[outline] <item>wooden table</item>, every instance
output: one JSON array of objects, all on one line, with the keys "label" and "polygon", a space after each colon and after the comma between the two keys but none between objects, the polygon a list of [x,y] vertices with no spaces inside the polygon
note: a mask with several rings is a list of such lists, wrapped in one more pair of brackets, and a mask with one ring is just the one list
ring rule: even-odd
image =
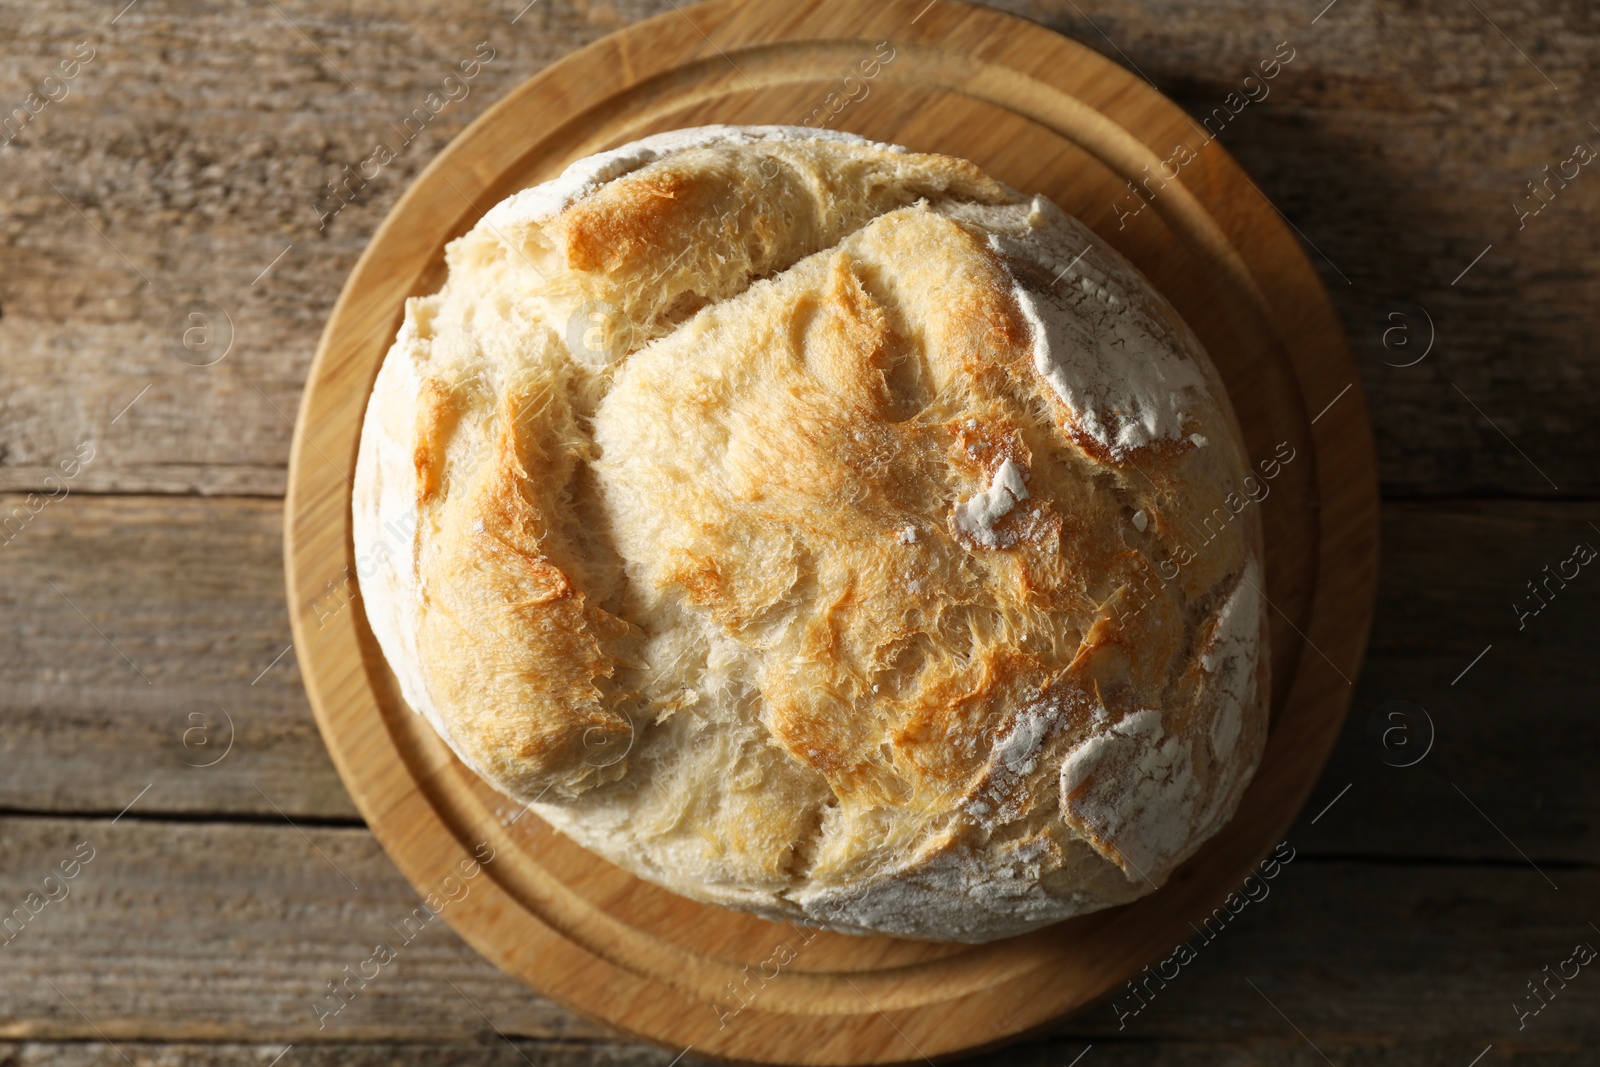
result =
[{"label": "wooden table", "polygon": [[[311,353],[340,284],[377,223],[431,155],[510,86],[613,27],[671,8],[671,0],[315,5],[296,0],[8,3],[0,4],[0,108],[36,109],[0,158],[0,920],[23,909],[0,934],[0,1063],[331,1063],[661,1063],[673,1060],[530,995],[434,922],[338,1016],[319,1023],[313,1003],[418,903],[356,816],[318,738],[289,647],[280,558],[281,499],[295,407]],[[1302,235],[1338,306],[1364,374],[1383,468],[1385,555],[1376,629],[1344,739],[1291,837],[1295,860],[1135,1016],[1102,1005],[992,1063],[1445,1065],[1588,1064],[1600,1039],[1600,975],[1586,967],[1536,1001],[1528,989],[1600,936],[1600,776],[1595,775],[1600,573],[1553,579],[1581,541],[1600,546],[1600,447],[1588,431],[1600,386],[1600,174],[1572,161],[1576,144],[1600,147],[1592,79],[1600,64],[1600,17],[1578,0],[1215,3],[1055,0],[1010,6],[1133,67],[1199,118],[1227,110],[1223,140]],[[324,184],[409,136],[401,151],[336,215]],[[466,85],[443,81],[483,41],[494,55]],[[1250,75],[1283,44],[1294,56],[1269,83]],[[1432,748],[1419,719],[1387,719],[1403,699],[1430,713]]]}]

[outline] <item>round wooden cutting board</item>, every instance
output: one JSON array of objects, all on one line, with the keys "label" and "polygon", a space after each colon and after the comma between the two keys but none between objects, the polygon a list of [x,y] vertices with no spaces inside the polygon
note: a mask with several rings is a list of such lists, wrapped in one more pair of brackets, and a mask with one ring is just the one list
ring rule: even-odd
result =
[{"label": "round wooden cutting board", "polygon": [[[1208,132],[1142,80],[1074,42],[1016,18],[943,0],[715,2],[665,14],[599,41],[523,84],[460,135],[401,199],[354,269],[329,322],[302,400],[289,480],[286,539],[288,595],[300,667],[329,750],[368,823],[409,880],[480,953],[545,996],[673,1050],[726,1059],[823,1064],[913,1062],[1003,1042],[1107,995],[1180,943],[1282,837],[1315,783],[1348,707],[1371,620],[1378,542],[1375,463],[1364,401],[1338,322],[1315,274],[1282,218]],[[1020,191],[1045,194],[1090,225],[1143,270],[1198,333],[1225,378],[1253,460],[1279,463],[1261,508],[1267,536],[1267,594],[1272,605],[1273,723],[1265,758],[1233,821],[1159,891],[1140,901],[1012,940],[971,947],[816,932],[695,903],[637,879],[582,850],[480,782],[403,702],[365,620],[355,581],[349,505],[360,423],[373,379],[402,319],[404,299],[436,290],[443,280],[443,248],[504,196],[555,175],[571,160],[657,131],[710,123],[819,125],[970,159]]]}]

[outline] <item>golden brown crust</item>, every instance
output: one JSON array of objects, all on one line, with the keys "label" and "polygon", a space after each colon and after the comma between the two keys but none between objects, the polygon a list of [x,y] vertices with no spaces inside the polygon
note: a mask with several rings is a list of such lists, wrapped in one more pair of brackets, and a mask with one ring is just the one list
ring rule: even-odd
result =
[{"label": "golden brown crust", "polygon": [[[370,584],[368,613],[405,690],[469,765],[585,844],[637,872],[695,897],[842,928],[978,941],[1137,896],[1159,882],[1231,813],[1265,741],[1264,623],[1248,577],[1261,557],[1257,516],[1232,513],[1201,551],[1178,556],[1187,534],[1249,469],[1216,374],[1177,317],[1115,253],[1047,204],[1006,191],[968,163],[857,142],[738,130],[650,158],[577,194],[514,197],[453,248],[445,292],[418,303],[377,384],[357,470],[357,539],[372,538],[389,498],[414,500],[421,516],[415,549]],[[562,315],[599,306],[626,323],[622,350],[582,351]]]},{"label": "golden brown crust", "polygon": [[486,459],[456,497],[433,511],[440,524],[424,566],[437,580],[428,584],[429,609],[421,614],[416,643],[429,690],[438,706],[453,709],[452,736],[472,765],[491,768],[491,780],[541,789],[554,782],[571,787],[582,783],[581,763],[588,748],[627,736],[631,724],[611,705],[605,684],[615,676],[619,646],[630,630],[626,622],[592,605],[586,595],[551,558],[560,548],[550,515],[560,504],[559,484],[529,477],[530,469],[553,473],[561,468],[553,418],[531,429],[517,426],[516,413],[527,405],[527,396],[508,391],[493,415]]},{"label": "golden brown crust", "polygon": [[439,490],[442,473],[445,440],[453,429],[455,420],[459,413],[448,388],[437,380],[431,378],[424,380],[417,401],[417,422],[412,456],[417,488],[417,505],[421,507],[431,502]]}]

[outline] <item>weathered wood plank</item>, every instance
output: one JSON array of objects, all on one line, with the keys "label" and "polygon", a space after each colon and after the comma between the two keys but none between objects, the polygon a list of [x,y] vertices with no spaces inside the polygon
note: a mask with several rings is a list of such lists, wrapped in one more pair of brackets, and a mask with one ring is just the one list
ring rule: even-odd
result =
[{"label": "weathered wood plank", "polygon": [[[113,813],[149,783],[140,811],[277,816],[273,803],[295,817],[354,819],[356,814],[323,750],[289,651],[280,564],[280,506],[273,500],[72,496],[46,507],[0,551],[0,610],[20,622],[17,639],[0,646],[0,809]],[[1501,502],[1386,506],[1383,580],[1372,647],[1347,727],[1312,808],[1353,782],[1337,814],[1319,822],[1309,841],[1320,853],[1470,859],[1516,857],[1474,803],[1531,855],[1558,862],[1600,863],[1600,786],[1588,763],[1594,711],[1583,695],[1600,691],[1600,666],[1590,648],[1600,624],[1600,576],[1585,569],[1520,631],[1511,603],[1532,604],[1525,584],[1566,560],[1579,539],[1600,545],[1600,506]],[[1432,751],[1412,768],[1385,765],[1367,736],[1372,715],[1394,698],[1413,701],[1429,711],[1438,737]],[[208,768],[227,741],[218,706],[232,719],[235,741],[225,758]],[[1452,681],[1491,643],[1495,646],[1453,686]],[[0,516],[19,499],[0,495]]]},{"label": "weathered wood plank", "polygon": [[[29,893],[60,892],[0,945],[0,1038],[38,1040],[127,1040],[460,1042],[482,1038],[489,1024],[510,1037],[603,1038],[606,1032],[543,1002],[484,962],[435,919],[404,943],[396,927],[419,903],[366,830],[149,822],[130,814],[119,821],[0,818],[0,906],[26,908]],[[1059,1025],[1061,1040],[1293,1041],[1285,1015],[1314,1042],[1411,1040],[1548,1047],[1600,1041],[1600,978],[1583,971],[1519,1032],[1512,1003],[1528,996],[1524,983],[1567,957],[1576,941],[1600,942],[1589,920],[1600,871],[1559,871],[1557,892],[1531,869],[1330,863],[1302,855],[1280,869],[1266,896],[1191,941],[1198,957],[1148,989],[1141,1012],[1131,993]],[[314,1008],[330,983],[360,969],[380,941],[394,947],[395,956],[333,1016]],[[46,875],[76,855],[91,857],[62,885],[46,885]]]},{"label": "weathered wood plank", "polygon": [[[477,6],[456,0],[323,11],[308,5],[138,4],[112,25],[103,6],[73,0],[43,9],[1,6],[0,104],[18,100],[81,40],[97,49],[59,102],[47,105],[6,149],[0,177],[0,490],[34,488],[86,439],[100,449],[79,483],[87,491],[279,494],[298,396],[320,328],[351,264],[399,193],[448,138],[521,79],[618,24],[670,9],[667,2],[534,5],[513,24],[521,2]],[[1468,4],[1341,4],[1316,21],[1299,0],[1261,5],[1049,0],[1009,6],[1136,67],[1200,119],[1234,106],[1219,137],[1308,239],[1364,363],[1386,485],[1398,491],[1596,492],[1599,447],[1578,434],[1600,385],[1599,308],[1591,299],[1600,265],[1600,181],[1583,169],[1519,230],[1514,202],[1583,140],[1600,138],[1571,107],[1600,67],[1600,28],[1581,0],[1507,0],[1492,15],[1562,91],[1558,91]],[[191,300],[208,300],[228,312],[234,344],[214,367],[188,366],[173,355]],[[401,149],[349,205],[320,228],[319,193],[387,137]],[[449,102],[406,142],[397,128],[483,40],[497,51],[457,101]],[[1295,55],[1269,84],[1245,80],[1284,41]],[[1405,369],[1383,365],[1420,353],[1428,327],[1411,303],[1425,308],[1439,340],[1426,360]],[[1410,347],[1383,349],[1383,330],[1408,323]],[[1455,277],[1489,244],[1495,247],[1458,281]]]},{"label": "weathered wood plank", "polygon": [[[290,815],[353,819],[358,817],[327,756],[298,679],[283,601],[280,502],[263,500],[73,496],[47,505],[0,548],[0,608],[12,636],[0,647],[0,809],[115,811],[148,784],[145,811],[276,814],[274,804]],[[0,496],[0,518],[27,498]]]},{"label": "weathered wood plank", "polygon": [[[1311,816],[1349,782],[1353,788],[1308,839],[1318,850],[1350,855],[1518,859],[1517,849],[1550,860],[1593,863],[1600,855],[1600,782],[1593,772],[1595,694],[1600,691],[1600,659],[1594,655],[1595,634],[1600,633],[1600,566],[1568,567],[1578,577],[1563,583],[1558,574],[1580,542],[1600,549],[1600,509],[1593,505],[1542,505],[1481,502],[1448,505],[1392,504],[1385,507],[1384,553],[1378,610],[1370,650],[1344,735],[1308,808]],[[1428,726],[1420,718],[1392,719],[1393,701],[1408,701],[1426,710],[1435,739],[1427,756]],[[1516,611],[1539,607],[1527,584],[1549,582],[1546,608],[1520,619]]]},{"label": "weathered wood plank", "polygon": [[[490,1033],[479,1043],[433,1045],[359,1044],[294,1045],[281,1061],[282,1067],[481,1067],[666,1067],[673,1062],[673,1052],[613,1044],[504,1040]],[[1293,1042],[1253,1042],[1249,1045],[1205,1045],[1172,1041],[1090,1045],[1082,1041],[1034,1042],[959,1061],[974,1067],[1063,1067],[1091,1048],[1081,1067],[1264,1067],[1324,1067],[1328,1061],[1297,1037]],[[1468,1064],[1484,1048],[1461,1042],[1358,1043],[1345,1041],[1319,1043],[1319,1048],[1341,1067],[1433,1067]],[[267,1067],[286,1045],[119,1043],[118,1048],[141,1067]],[[0,1043],[0,1061],[16,1067],[126,1067],[117,1049],[98,1041],[81,1043]],[[1593,1061],[1587,1049],[1495,1047],[1495,1064],[1513,1067],[1585,1067]],[[691,1052],[676,1062],[682,1067],[698,1067],[705,1063]]]},{"label": "weathered wood plank", "polygon": [[[46,876],[76,855],[91,857],[37,913],[0,946],[0,1037],[94,1039],[97,1028],[109,1038],[237,1039],[426,1041],[470,1038],[485,1030],[481,1009],[506,1033],[537,1036],[607,1036],[610,1031],[575,1019],[499,973],[434,918],[411,929],[409,944],[395,930],[420,902],[366,830],[146,822],[132,814],[115,823],[32,818],[0,820],[0,853],[8,858],[0,878],[5,911],[27,906],[28,893],[47,894]],[[357,972],[383,939],[398,946],[399,957],[387,965],[335,1015],[315,1010],[329,985]]]},{"label": "weathered wood plank", "polygon": [[[32,488],[83,440],[96,440],[101,456],[84,474],[84,487],[122,491],[281,493],[298,394],[318,335],[347,272],[393,201],[444,143],[512,85],[619,24],[621,15],[562,4],[477,4],[457,0],[325,10],[297,3],[252,7],[211,3],[138,5],[123,15],[77,0],[61,6],[0,8],[6,74],[0,99],[9,109],[82,41],[90,58],[66,84],[67,97],[44,107],[6,149],[0,176],[0,361],[7,379],[0,411],[0,489]],[[199,299],[219,307],[210,346],[186,350],[187,304]],[[326,183],[344,180],[347,165],[354,175],[355,200],[335,213]],[[381,140],[395,158],[363,179],[358,172]],[[115,416],[148,385],[150,390],[119,420]],[[473,78],[463,80],[462,61],[477,65]]]},{"label": "weathered wood plank", "polygon": [[[158,1044],[146,1042],[118,1042],[116,1048],[103,1042],[65,1043],[40,1042],[0,1043],[0,1062],[12,1067],[126,1067],[123,1055],[143,1067],[269,1067],[281,1053],[280,1067],[528,1067],[589,1067],[668,1067],[673,1053],[633,1045],[519,1040],[509,1041],[486,1030],[484,1037],[473,1043],[412,1045],[392,1044]],[[679,1061],[680,1067],[698,1067],[699,1062],[692,1055]]]},{"label": "weathered wood plank", "polygon": [[[553,1042],[503,1039],[486,1029],[478,1042],[417,1045],[387,1044],[155,1044],[147,1042],[117,1042],[117,1048],[99,1041],[80,1043],[0,1043],[0,1062],[13,1067],[127,1067],[123,1054],[142,1067],[269,1067],[281,1053],[280,1067],[481,1067],[668,1067],[674,1054],[641,1046],[610,1043]],[[698,1067],[701,1062],[691,1055],[678,1062],[681,1067]]]}]

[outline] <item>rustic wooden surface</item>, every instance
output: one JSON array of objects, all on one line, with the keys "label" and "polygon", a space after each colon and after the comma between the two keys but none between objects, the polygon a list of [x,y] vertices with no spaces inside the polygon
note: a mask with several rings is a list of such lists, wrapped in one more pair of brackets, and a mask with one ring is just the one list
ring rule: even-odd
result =
[{"label": "rustic wooden surface", "polygon": [[[553,2],[467,5],[140,2],[132,6],[0,4],[0,107],[11,108],[82,40],[97,54],[0,157],[0,517],[87,439],[96,456],[0,553],[0,907],[16,908],[78,841],[93,841],[97,858],[0,955],[0,1059],[18,1063],[255,1063],[364,1062],[668,1064],[673,1054],[639,1048],[532,997],[442,929],[426,931],[372,993],[318,1033],[309,999],[417,901],[356,818],[310,720],[289,644],[281,581],[279,504],[297,394],[334,294],[376,224],[432,153],[511,86],[582,43],[671,5]],[[1290,839],[1301,849],[1266,900],[1252,906],[1124,1030],[1103,1006],[992,1062],[1066,1065],[1123,1064],[1461,1064],[1586,1064],[1600,1038],[1600,980],[1584,971],[1521,1029],[1512,1006],[1581,939],[1598,945],[1595,735],[1597,579],[1586,570],[1520,631],[1511,604],[1581,539],[1600,544],[1600,465],[1588,427],[1598,388],[1600,177],[1583,171],[1519,232],[1511,201],[1582,142],[1600,144],[1588,110],[1600,57],[1600,16],[1580,2],[1335,3],[1245,5],[1068,0],[1011,6],[1135,68],[1200,118],[1284,40],[1297,56],[1228,126],[1222,139],[1308,241],[1361,360],[1387,495],[1382,591],[1372,648],[1340,748]],[[371,184],[367,196],[318,232],[315,194],[487,38],[497,57]],[[234,349],[214,367],[186,366],[169,352],[168,312],[191,298],[222,304],[234,321]],[[1406,769],[1380,763],[1367,736],[1369,714],[1393,698],[1426,706],[1438,735],[1426,759]],[[232,716],[235,747],[209,768],[225,728],[185,737],[188,710],[217,706]]]}]

